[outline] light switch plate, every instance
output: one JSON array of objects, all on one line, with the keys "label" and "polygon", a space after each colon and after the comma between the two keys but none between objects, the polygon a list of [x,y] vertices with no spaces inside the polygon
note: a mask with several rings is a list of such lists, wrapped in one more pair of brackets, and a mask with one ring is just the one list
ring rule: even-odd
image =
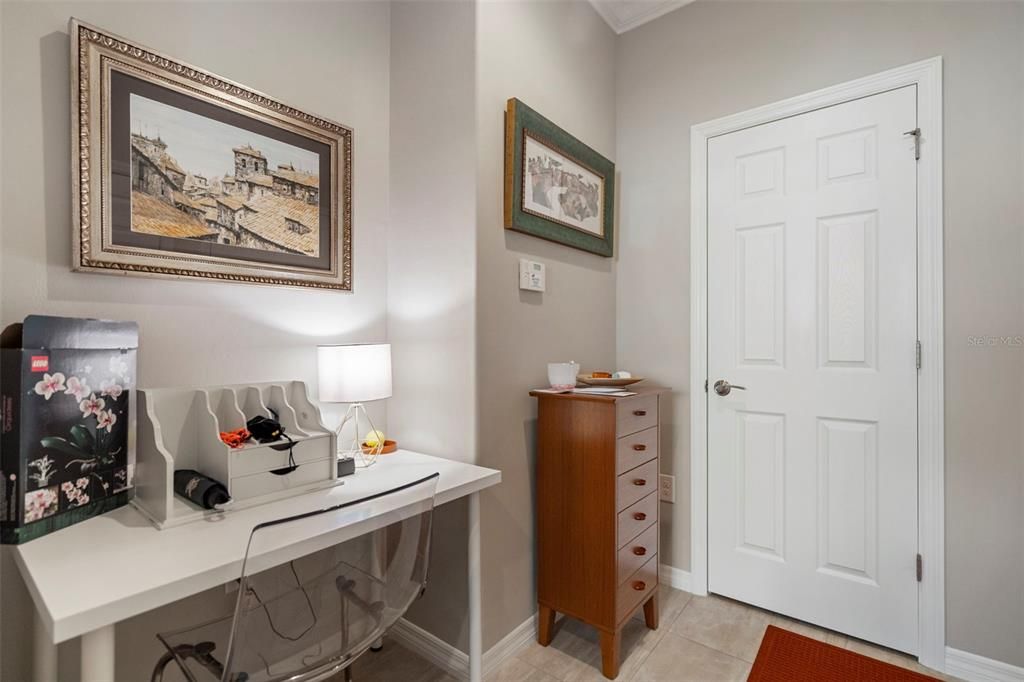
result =
[{"label": "light switch plate", "polygon": [[541,292],[545,291],[546,283],[546,266],[542,263],[525,259],[519,259],[519,288],[523,290]]}]

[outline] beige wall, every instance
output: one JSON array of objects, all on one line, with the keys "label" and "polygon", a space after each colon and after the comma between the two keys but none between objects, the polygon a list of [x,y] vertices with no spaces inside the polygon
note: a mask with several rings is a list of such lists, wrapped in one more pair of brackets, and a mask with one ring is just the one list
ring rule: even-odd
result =
[{"label": "beige wall", "polygon": [[[407,448],[469,462],[476,460],[476,346],[475,341],[476,249],[475,4],[470,2],[393,2],[391,13],[391,182],[388,251],[388,330],[394,362],[394,397],[388,401],[389,431]],[[430,581],[425,597],[414,604],[408,616],[413,622],[454,645],[467,650],[466,504],[459,502],[437,509]]]},{"label": "beige wall", "polygon": [[393,346],[394,396],[388,403],[388,419],[395,436],[407,447],[466,461],[475,459],[475,285],[475,163],[476,157],[474,40],[475,4],[438,1],[393,2],[391,12],[390,220],[387,255],[388,285],[387,310],[388,336]]},{"label": "beige wall", "polygon": [[678,568],[689,569],[688,453],[689,385],[689,126],[729,114],[936,55],[944,56],[945,170],[946,520],[947,642],[949,646],[1024,666],[1024,465],[1021,416],[1024,411],[1024,348],[968,346],[968,336],[1024,334],[1021,258],[1024,253],[1024,3],[720,3],[698,2],[621,36],[617,64],[617,162],[622,177],[618,274],[618,362],[677,388],[664,435],[663,469],[677,474],[677,504],[664,507],[663,558]]},{"label": "beige wall", "polygon": [[[482,496],[484,603],[484,648],[489,647],[535,612],[533,494],[535,407],[527,390],[546,384],[546,363],[573,359],[590,368],[611,368],[615,359],[615,261],[502,229],[503,115],[507,98],[515,96],[611,159],[615,153],[615,36],[586,2],[483,2],[478,5],[477,62],[478,188],[477,299],[479,463],[503,470],[503,484]],[[538,259],[547,265],[547,291],[542,293],[518,291],[518,258]]]},{"label": "beige wall", "polygon": [[[688,199],[689,125],[937,54],[946,57],[947,618],[950,646],[1024,665],[1024,465],[1020,454],[1024,431],[1024,349],[968,347],[967,336],[1024,334],[1021,267],[1024,170],[1024,4],[698,3],[616,38],[586,2],[398,3],[370,2],[241,3],[0,2],[1,146],[0,279],[3,325],[32,312],[138,319],[144,336],[139,380],[146,385],[204,384],[297,376],[315,382],[315,343],[391,338],[396,356],[395,399],[374,409],[403,445],[500,468],[505,482],[483,496],[484,646],[488,648],[534,612],[533,488],[535,408],[526,390],[544,383],[547,361],[575,359],[589,368],[626,368],[677,388],[666,417],[664,468],[677,474],[678,504],[666,508],[665,560],[688,569]],[[154,281],[69,273],[67,22],[71,14],[355,127],[355,293],[350,295],[193,282]],[[503,110],[514,95],[617,162],[620,183],[617,259],[601,258],[502,229]],[[465,650],[465,504],[439,512],[431,587],[412,615],[414,621]],[[119,679],[142,679],[158,652],[153,631],[191,622],[225,597],[216,590],[130,620],[118,627]],[[7,551],[0,552],[0,678],[23,679],[27,664],[30,603]],[[548,292],[541,294],[517,290],[518,257],[540,260],[548,265]],[[302,39],[297,53],[282,46],[280,26]],[[77,643],[61,649],[63,669],[74,671]]]},{"label": "beige wall", "polygon": [[[373,341],[385,338],[386,232],[388,213],[388,116],[389,6],[385,3],[192,3],[2,2],[0,8],[2,27],[3,129],[2,251],[3,325],[32,313],[136,319],[141,329],[139,380],[142,385],[198,385],[296,377],[315,383],[317,342]],[[70,173],[67,20],[72,15],[276,96],[286,102],[352,126],[355,131],[354,229],[354,294],[188,281],[153,280],[70,273]],[[118,626],[118,679],[145,680],[158,654],[155,630],[207,615],[212,594],[133,619]],[[30,652],[30,603],[7,551],[3,551],[2,576],[3,680],[22,680]],[[69,583],[88,590],[87,569],[69,578]],[[73,665],[73,652],[61,656]]]}]

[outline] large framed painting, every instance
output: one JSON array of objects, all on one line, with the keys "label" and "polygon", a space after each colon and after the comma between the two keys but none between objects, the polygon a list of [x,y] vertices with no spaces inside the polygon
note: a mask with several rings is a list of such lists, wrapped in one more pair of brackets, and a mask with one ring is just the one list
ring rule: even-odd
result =
[{"label": "large framed painting", "polygon": [[508,99],[506,113],[504,215],[506,228],[535,236],[608,257],[613,255],[614,194],[615,168],[612,162],[517,99]]},{"label": "large framed painting", "polygon": [[272,285],[285,285],[352,291],[351,219],[352,129],[304,112],[250,89],[73,19],[70,23],[72,87],[72,148],[74,204],[73,268],[77,270],[146,276],[203,278]]}]

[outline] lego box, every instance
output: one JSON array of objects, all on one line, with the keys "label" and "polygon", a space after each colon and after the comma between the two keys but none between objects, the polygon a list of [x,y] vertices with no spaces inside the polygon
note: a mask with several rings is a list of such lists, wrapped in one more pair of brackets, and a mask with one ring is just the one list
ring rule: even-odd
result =
[{"label": "lego box", "polygon": [[0,338],[0,472],[0,540],[4,544],[20,544],[122,506],[130,500],[134,462],[134,395],[138,333],[137,323],[29,315],[24,322],[7,327]]}]

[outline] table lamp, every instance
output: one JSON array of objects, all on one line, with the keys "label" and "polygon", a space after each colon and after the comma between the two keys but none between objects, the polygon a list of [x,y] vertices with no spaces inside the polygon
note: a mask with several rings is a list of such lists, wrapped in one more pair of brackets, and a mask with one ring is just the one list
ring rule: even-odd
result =
[{"label": "table lamp", "polygon": [[[364,467],[373,465],[384,445],[382,436],[378,438],[378,443],[367,455],[362,448],[361,429],[361,415],[373,433],[377,431],[365,408],[364,403],[392,397],[391,344],[350,344],[346,345],[318,345],[318,363],[319,399],[325,402],[349,403],[349,407],[337,430],[339,456],[358,456]],[[355,434],[349,450],[341,450],[342,430],[350,420],[355,420]]]}]

